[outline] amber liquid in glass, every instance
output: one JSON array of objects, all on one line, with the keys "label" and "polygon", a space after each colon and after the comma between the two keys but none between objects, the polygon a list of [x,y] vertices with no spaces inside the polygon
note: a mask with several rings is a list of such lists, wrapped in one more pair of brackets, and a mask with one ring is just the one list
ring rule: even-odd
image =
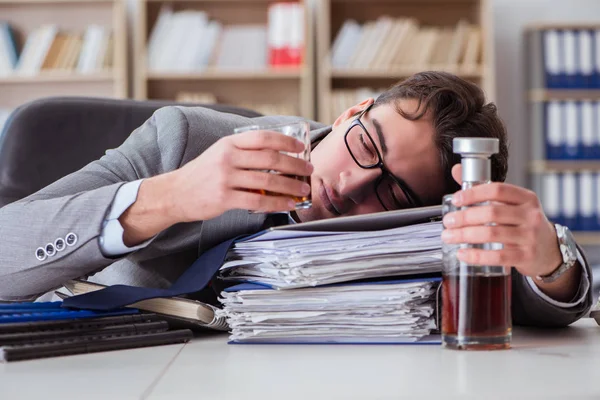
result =
[{"label": "amber liquid in glass", "polygon": [[[304,208],[298,205],[305,205],[310,206],[311,202],[311,198],[310,194],[305,196],[290,196],[296,203],[298,208]],[[262,189],[249,189],[250,192],[257,193],[262,195],[279,196],[284,196],[283,194],[269,191]],[[293,178],[297,180],[311,184],[311,176],[305,176],[285,175],[285,176]]]},{"label": "amber liquid in glass", "polygon": [[453,348],[466,349],[478,349],[485,350],[510,348],[512,325],[510,304],[511,290],[511,275],[474,275],[444,274],[442,286],[442,331],[445,346]]}]

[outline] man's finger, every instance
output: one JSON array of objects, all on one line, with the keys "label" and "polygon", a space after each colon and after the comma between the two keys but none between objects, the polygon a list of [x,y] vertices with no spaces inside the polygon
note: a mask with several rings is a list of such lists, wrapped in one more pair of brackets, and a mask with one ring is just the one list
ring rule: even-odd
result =
[{"label": "man's finger", "polygon": [[466,264],[478,266],[506,266],[506,267],[518,265],[523,262],[524,255],[521,248],[508,248],[510,249],[494,250],[468,249],[460,249],[457,253],[457,258]]},{"label": "man's finger", "polygon": [[297,139],[274,131],[258,130],[260,131],[251,131],[245,132],[231,136],[231,139],[235,147],[241,149],[252,150],[269,149],[278,151],[282,151],[294,153],[299,153],[303,151],[305,147],[305,145]]},{"label": "man's finger", "polygon": [[510,226],[475,226],[455,229],[447,229],[442,232],[442,240],[446,243],[460,243],[479,244],[492,243],[523,244],[525,235],[521,228]]},{"label": "man's finger", "polygon": [[495,182],[490,184],[478,185],[472,188],[459,191],[453,195],[453,204],[457,206],[466,206],[489,201],[494,201],[508,204],[517,205],[537,201],[537,196],[530,190],[510,184]]},{"label": "man's finger", "polygon": [[523,224],[526,220],[526,212],[524,207],[494,203],[494,204],[472,207],[462,210],[448,213],[444,216],[443,221],[445,227],[450,228],[457,228],[461,227],[483,225],[493,223],[501,225],[518,225]]}]

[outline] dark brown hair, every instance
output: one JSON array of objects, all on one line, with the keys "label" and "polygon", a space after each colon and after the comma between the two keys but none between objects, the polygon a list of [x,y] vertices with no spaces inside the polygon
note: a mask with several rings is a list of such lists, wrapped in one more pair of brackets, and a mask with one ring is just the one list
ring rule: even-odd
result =
[{"label": "dark brown hair", "polygon": [[[451,167],[461,161],[460,155],[453,153],[452,144],[453,139],[459,137],[486,137],[499,139],[499,153],[492,156],[492,181],[505,181],[507,172],[508,150],[507,136],[505,126],[497,114],[497,107],[492,103],[486,103],[483,91],[476,85],[449,73],[434,71],[428,71],[416,74],[392,86],[378,97],[374,103],[374,107],[385,104],[394,104],[398,113],[407,119],[415,121],[423,117],[431,119],[435,134],[436,144],[439,150],[445,183],[444,193],[452,193],[461,188],[451,176]],[[413,99],[418,100],[418,107],[415,112],[409,113],[401,109],[400,104],[401,99]]]}]

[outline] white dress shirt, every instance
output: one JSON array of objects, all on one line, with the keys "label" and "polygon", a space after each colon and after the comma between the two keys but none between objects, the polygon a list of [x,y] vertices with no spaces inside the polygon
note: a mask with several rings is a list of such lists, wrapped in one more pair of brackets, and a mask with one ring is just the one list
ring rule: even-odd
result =
[{"label": "white dress shirt", "polygon": [[[141,179],[123,185],[117,192],[111,206],[111,209],[106,220],[104,220],[101,234],[99,238],[100,249],[105,256],[110,257],[120,256],[133,251],[146,247],[153,238],[133,247],[127,247],[123,241],[123,229],[119,221],[119,217],[136,201],[140,185],[143,180]],[[573,307],[585,300],[587,294],[590,289],[590,280],[586,268],[582,268],[583,274],[585,275],[584,288],[579,297],[568,303],[556,301],[543,293],[535,283],[531,277],[527,277],[527,281],[536,294],[549,303],[557,307],[564,308],[568,308]],[[584,261],[578,249],[578,261],[583,267]],[[296,223],[292,217],[288,213],[290,224]]]},{"label": "white dress shirt", "polygon": [[129,247],[124,244],[123,237],[124,230],[119,220],[120,216],[136,201],[140,186],[143,179],[123,184],[119,189],[116,194],[107,217],[103,222],[102,232],[99,238],[99,246],[104,256],[109,257],[115,257],[146,247],[151,240],[150,239],[136,246]]}]

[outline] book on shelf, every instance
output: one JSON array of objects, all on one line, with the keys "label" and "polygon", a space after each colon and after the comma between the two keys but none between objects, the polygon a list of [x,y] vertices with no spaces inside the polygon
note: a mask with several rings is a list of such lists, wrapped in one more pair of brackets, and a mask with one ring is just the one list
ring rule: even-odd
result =
[{"label": "book on shelf", "polygon": [[268,55],[268,64],[272,67],[299,66],[303,64],[305,31],[304,10],[303,4],[291,2],[277,2],[269,5],[268,14],[268,35],[267,39]]},{"label": "book on shelf", "polygon": [[559,26],[555,28],[531,29],[527,32],[527,48],[526,53],[529,57],[528,70],[530,88],[545,89],[596,89],[600,87],[600,31],[600,25],[596,28],[587,26],[563,28]]},{"label": "book on shelf", "polygon": [[[171,298],[157,298],[145,300],[133,304],[127,307],[135,308],[159,314],[172,324],[190,328],[204,328],[216,330],[227,330],[227,325],[225,319],[216,315],[216,308],[209,304],[194,300],[178,297]],[[86,293],[102,289],[107,286],[82,280],[72,280],[65,283],[64,287],[74,295]]]},{"label": "book on shelf", "polygon": [[263,70],[269,67],[298,67],[303,64],[304,46],[304,7],[298,3],[271,3],[266,11],[268,24],[239,23],[235,24],[225,24],[211,18],[207,12],[199,10],[187,10],[175,11],[168,3],[161,7],[157,21],[151,31],[147,45],[147,66],[151,72],[200,72],[210,67],[217,69],[256,70]]},{"label": "book on shelf", "polygon": [[98,25],[91,25],[87,27],[84,34],[62,31],[54,24],[43,25],[28,34],[20,54],[18,54],[14,40],[14,36],[8,24],[4,23],[0,25],[0,76],[16,75],[21,76],[34,76],[44,72],[74,72],[85,74],[111,69],[113,64],[114,39],[109,29]]},{"label": "book on shelf", "polygon": [[560,172],[550,171],[538,174],[534,178],[534,185],[546,214],[552,222],[568,226],[573,231],[600,231],[600,172],[589,170],[576,171],[564,171]]},{"label": "book on shelf", "polygon": [[385,88],[381,88],[375,89],[367,87],[363,87],[356,89],[336,89],[332,90],[329,101],[330,103],[330,114],[327,119],[332,122],[347,109],[370,97],[376,98],[385,91]]},{"label": "book on shelf", "polygon": [[431,68],[440,69],[450,69],[454,72],[459,73],[464,70],[472,73],[481,60],[481,35],[479,27],[462,20],[452,27],[442,27],[422,26],[413,18],[394,18],[384,15],[373,21],[368,21],[361,25],[353,19],[346,20],[336,35],[331,48],[330,61],[333,69],[372,70],[386,71],[400,68],[423,69]]},{"label": "book on shelf", "polygon": [[7,108],[0,108],[0,139],[2,138],[2,134],[4,129],[4,126],[7,122],[12,110]]},{"label": "book on shelf", "polygon": [[[244,102],[230,102],[228,104],[256,111],[264,115],[285,115],[296,116],[300,114],[297,106],[293,104],[284,102],[278,103],[245,102]],[[179,92],[176,97],[176,102],[183,102],[201,104],[215,104],[219,103],[218,98],[213,93],[207,92]]]},{"label": "book on shelf", "polygon": [[18,61],[18,55],[17,44],[14,32],[11,26],[6,22],[0,22],[0,76],[5,76],[10,74],[16,68]]},{"label": "book on shelf", "polygon": [[531,113],[532,123],[531,129],[533,136],[532,151],[534,159],[582,161],[589,160],[600,160],[600,121],[597,117],[600,113],[600,101],[585,99],[579,100],[570,99],[566,100],[552,100],[532,103]]}]

